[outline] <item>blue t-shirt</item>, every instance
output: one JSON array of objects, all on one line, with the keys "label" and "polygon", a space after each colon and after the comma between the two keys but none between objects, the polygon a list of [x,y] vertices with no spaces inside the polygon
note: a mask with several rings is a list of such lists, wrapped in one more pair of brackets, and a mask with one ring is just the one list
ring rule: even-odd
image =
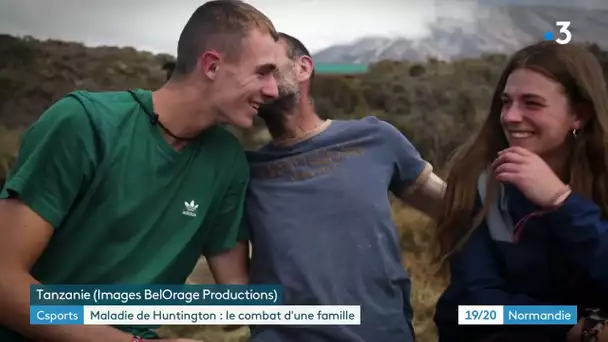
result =
[{"label": "blue t-shirt", "polygon": [[411,144],[395,127],[374,117],[367,117],[359,120],[334,121],[322,132],[304,141],[281,147],[271,144],[248,154],[252,170],[252,178],[247,201],[251,239],[253,247],[251,282],[255,284],[279,284],[284,286],[284,305],[361,305],[361,325],[341,326],[252,326],[252,342],[322,342],[328,341],[404,342],[413,341],[410,299],[411,284],[409,276],[402,265],[399,238],[392,218],[388,190],[398,195],[414,184],[428,165]]}]

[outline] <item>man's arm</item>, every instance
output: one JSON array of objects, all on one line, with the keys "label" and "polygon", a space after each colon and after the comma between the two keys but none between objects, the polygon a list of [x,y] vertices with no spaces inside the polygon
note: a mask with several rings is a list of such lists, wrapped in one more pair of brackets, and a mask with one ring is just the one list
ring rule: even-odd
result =
[{"label": "man's arm", "polygon": [[427,164],[427,166],[417,179],[414,185],[405,188],[399,197],[407,204],[423,212],[431,217],[435,217],[439,214],[438,211],[441,207],[446,187],[446,183],[432,171],[430,164]]},{"label": "man's arm", "polygon": [[88,182],[95,168],[92,142],[94,135],[86,113],[78,101],[68,96],[52,106],[23,136],[17,162],[12,170],[1,194],[0,209],[0,326],[6,327],[34,341],[69,342],[83,341],[96,342],[127,342],[132,339],[129,334],[109,326],[80,326],[30,325],[30,285],[41,283],[30,274],[32,267],[43,253],[54,232],[67,214],[82,186]]},{"label": "man's arm", "polygon": [[203,253],[206,258],[216,283],[221,284],[246,284],[250,281],[248,276],[249,254],[249,246],[247,234],[245,203],[247,190],[250,178],[249,167],[244,153],[237,153],[236,163],[231,170],[233,174],[227,191],[220,205],[208,238],[204,245]]},{"label": "man's arm", "polygon": [[54,228],[18,199],[1,199],[0,204],[0,275],[0,325],[6,326],[32,340],[38,341],[77,342],[83,341],[96,342],[131,341],[131,335],[109,326],[82,326],[70,325],[64,326],[48,325],[30,326],[30,295],[29,288],[31,284],[41,284],[30,273],[30,269],[43,252],[54,232]]},{"label": "man's arm", "polygon": [[432,217],[435,217],[437,211],[440,207],[443,197],[445,189],[445,182],[434,173],[431,164],[424,160],[421,156],[419,152],[405,136],[396,128],[387,122],[381,121],[381,135],[385,142],[385,149],[389,157],[388,159],[393,167],[393,173],[390,186],[390,191],[401,199],[407,204],[423,212]]},{"label": "man's arm", "polygon": [[249,283],[248,275],[248,271],[249,245],[247,241],[239,241],[234,247],[208,259],[209,266],[212,273],[217,284],[231,284],[240,285]]}]

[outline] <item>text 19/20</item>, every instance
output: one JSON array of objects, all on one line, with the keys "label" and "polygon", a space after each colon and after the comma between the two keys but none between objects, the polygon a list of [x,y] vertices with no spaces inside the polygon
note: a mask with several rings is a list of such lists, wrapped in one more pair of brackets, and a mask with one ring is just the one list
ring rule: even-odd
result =
[{"label": "text 19/20", "polygon": [[503,311],[504,311],[502,306],[458,306],[458,325],[499,325],[503,323]]}]

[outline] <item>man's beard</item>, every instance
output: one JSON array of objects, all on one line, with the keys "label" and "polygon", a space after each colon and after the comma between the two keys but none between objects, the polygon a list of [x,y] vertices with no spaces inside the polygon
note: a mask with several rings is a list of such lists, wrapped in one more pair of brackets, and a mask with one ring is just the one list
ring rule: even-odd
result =
[{"label": "man's beard", "polygon": [[[286,120],[287,116],[293,113],[299,101],[299,91],[293,91],[287,94],[284,94],[274,101],[261,105],[258,111],[258,116],[264,121],[267,128],[276,134],[281,135],[286,131]],[[281,91],[279,91],[280,95]]]},{"label": "man's beard", "polygon": [[281,96],[275,100],[271,102],[266,103],[260,106],[258,112],[258,116],[266,121],[271,120],[275,121],[280,118],[282,118],[292,113],[298,104],[299,100],[299,92],[290,92]]}]

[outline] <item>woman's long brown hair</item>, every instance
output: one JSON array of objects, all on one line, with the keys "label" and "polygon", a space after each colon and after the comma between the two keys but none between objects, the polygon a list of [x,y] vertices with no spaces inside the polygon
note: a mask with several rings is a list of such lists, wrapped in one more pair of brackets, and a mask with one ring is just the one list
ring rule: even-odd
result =
[{"label": "woman's long brown hair", "polygon": [[497,184],[493,177],[489,177],[487,197],[480,210],[475,210],[475,203],[477,199],[477,182],[480,175],[496,157],[499,151],[509,147],[501,126],[500,118],[502,107],[501,95],[510,74],[516,69],[525,68],[539,73],[560,83],[573,109],[588,117],[586,124],[577,131],[576,138],[572,139],[569,172],[570,185],[574,191],[582,196],[593,200],[601,209],[604,215],[608,215],[608,156],[606,151],[608,122],[608,92],[600,63],[585,46],[574,44],[560,45],[554,42],[541,42],[525,48],[514,54],[506,66],[494,91],[488,115],[477,134],[460,148],[456,152],[448,164],[447,186],[444,204],[437,221],[437,252],[435,261],[443,268],[450,255],[460,248],[485,216],[494,195],[497,191]]}]

